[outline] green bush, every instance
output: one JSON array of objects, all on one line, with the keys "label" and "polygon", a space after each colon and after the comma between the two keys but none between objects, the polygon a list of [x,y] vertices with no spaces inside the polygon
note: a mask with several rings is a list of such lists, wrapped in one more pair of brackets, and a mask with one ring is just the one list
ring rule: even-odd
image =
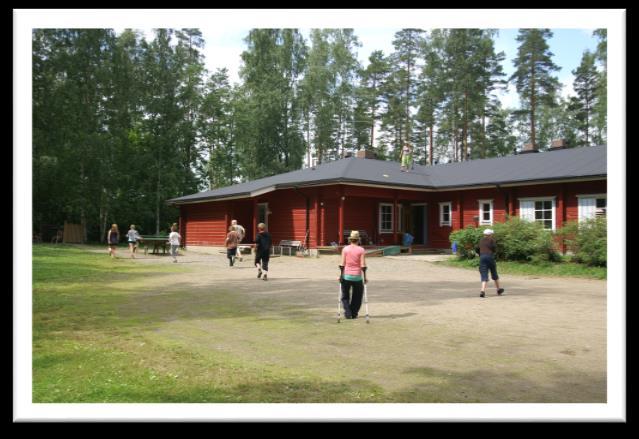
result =
[{"label": "green bush", "polygon": [[607,266],[607,222],[605,217],[586,220],[580,223],[574,221],[570,222],[558,231],[558,235],[562,237],[565,241],[567,249],[573,254],[572,258],[576,262],[582,263],[591,266]]},{"label": "green bush", "polygon": [[497,223],[492,226],[475,227],[474,224],[450,234],[451,243],[457,241],[459,258],[472,258],[476,256],[475,248],[477,247],[485,229],[491,227],[494,231],[494,238],[497,244],[496,259],[502,260],[525,261],[538,263],[561,260],[553,238],[553,234],[545,230],[539,222],[524,221],[517,217],[512,217],[503,223]]}]

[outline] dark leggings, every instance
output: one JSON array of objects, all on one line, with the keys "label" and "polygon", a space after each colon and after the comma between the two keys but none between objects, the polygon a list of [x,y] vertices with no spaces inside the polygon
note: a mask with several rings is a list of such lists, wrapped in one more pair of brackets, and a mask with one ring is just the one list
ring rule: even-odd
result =
[{"label": "dark leggings", "polygon": [[267,253],[263,254],[259,253],[256,253],[255,262],[255,264],[260,264],[261,268],[261,270],[266,271],[268,271],[268,267],[270,255]]},{"label": "dark leggings", "polygon": [[[341,299],[344,311],[346,317],[357,317],[361,305],[364,288],[364,284],[362,280],[358,281],[351,281],[343,279],[341,285],[342,294]],[[352,298],[350,292],[352,286]]]}]

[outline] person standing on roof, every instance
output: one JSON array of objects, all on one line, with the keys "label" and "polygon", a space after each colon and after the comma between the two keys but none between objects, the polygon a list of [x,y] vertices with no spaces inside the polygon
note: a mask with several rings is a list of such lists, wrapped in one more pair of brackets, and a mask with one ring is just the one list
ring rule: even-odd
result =
[{"label": "person standing on roof", "polygon": [[412,147],[407,141],[402,148],[401,157],[401,171],[406,172],[410,169],[412,169]]},{"label": "person standing on roof", "polygon": [[359,246],[360,236],[358,231],[352,230],[349,239],[350,245],[346,246],[342,251],[340,266],[339,266],[341,274],[339,279],[342,292],[341,299],[346,319],[356,319],[362,302],[362,297],[364,289],[364,283],[367,283],[366,274],[366,270],[365,251],[363,247]]}]

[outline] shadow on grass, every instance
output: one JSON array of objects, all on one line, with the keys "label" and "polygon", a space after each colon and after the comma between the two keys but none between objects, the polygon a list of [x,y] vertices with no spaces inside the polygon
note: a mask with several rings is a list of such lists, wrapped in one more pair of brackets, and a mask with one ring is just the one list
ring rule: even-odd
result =
[{"label": "shadow on grass", "polygon": [[505,371],[475,369],[464,373],[422,367],[405,369],[402,373],[415,375],[425,378],[424,382],[392,394],[393,399],[409,402],[425,402],[424,398],[432,400],[428,402],[475,403],[606,403],[607,381],[605,375],[586,374],[579,371],[566,369],[554,373],[543,382],[531,380],[516,373]]}]

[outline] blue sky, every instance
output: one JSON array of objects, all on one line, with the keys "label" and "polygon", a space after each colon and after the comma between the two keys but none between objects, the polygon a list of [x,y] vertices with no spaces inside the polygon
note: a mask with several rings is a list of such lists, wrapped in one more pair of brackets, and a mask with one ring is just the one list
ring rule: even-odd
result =
[{"label": "blue sky", "polygon": [[[571,72],[579,65],[584,50],[595,50],[598,40],[592,36],[593,29],[552,29],[554,35],[549,41],[550,51],[554,54],[553,61],[562,68],[556,75],[564,86],[562,93],[566,95],[572,94],[572,86],[573,76]],[[241,63],[240,54],[247,47],[243,40],[248,33],[249,29],[226,29],[217,27],[217,29],[202,29],[203,34],[206,44],[204,51],[207,69],[212,72],[217,68],[226,67],[229,71],[231,82],[239,82],[238,74]],[[369,55],[373,50],[381,50],[387,55],[393,50],[392,41],[397,28],[354,28],[355,32],[363,46],[358,49],[358,57],[365,66]],[[512,61],[516,55],[517,49],[517,29],[500,29],[495,41],[496,51],[504,51],[506,58],[503,64],[504,72],[510,76],[514,70]],[[518,106],[518,97],[513,85],[509,85],[507,92],[500,95],[503,105],[511,107]],[[309,29],[302,29],[303,36],[308,37]]]}]

